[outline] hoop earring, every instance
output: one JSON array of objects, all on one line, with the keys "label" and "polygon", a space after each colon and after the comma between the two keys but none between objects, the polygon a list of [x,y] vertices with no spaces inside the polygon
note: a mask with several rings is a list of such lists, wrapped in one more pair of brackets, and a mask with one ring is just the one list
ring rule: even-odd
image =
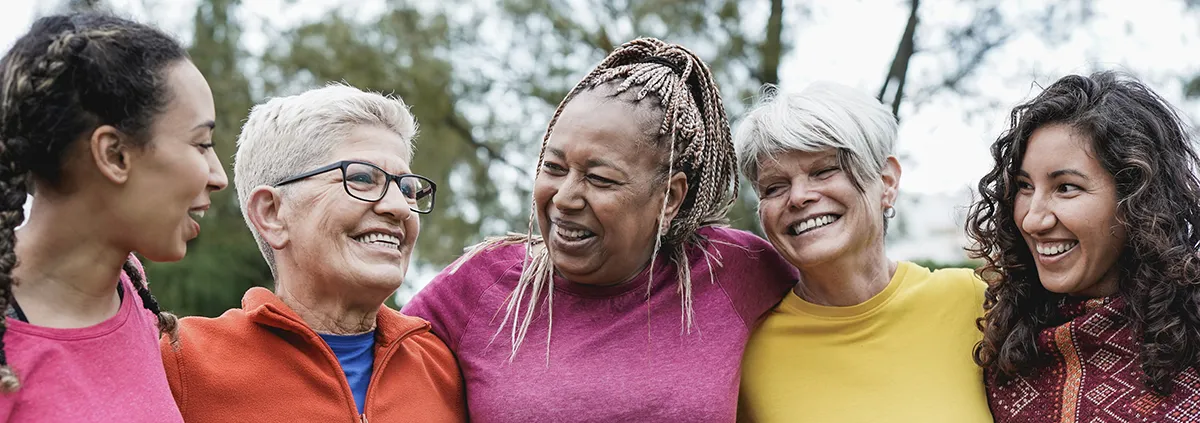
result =
[{"label": "hoop earring", "polygon": [[896,209],[893,207],[889,206],[884,209],[883,214],[884,218],[886,219],[890,219],[895,218],[896,214]]}]

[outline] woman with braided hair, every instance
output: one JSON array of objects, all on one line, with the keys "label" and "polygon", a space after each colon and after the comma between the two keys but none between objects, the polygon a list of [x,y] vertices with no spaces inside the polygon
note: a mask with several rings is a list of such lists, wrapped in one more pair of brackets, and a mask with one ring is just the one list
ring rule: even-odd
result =
[{"label": "woman with braided hair", "polygon": [[989,280],[982,340],[975,350],[975,359],[985,370],[989,402],[997,422],[1153,422],[1200,423],[1200,246],[1200,163],[1187,126],[1169,103],[1133,77],[1109,71],[1061,77],[1031,100],[1012,108],[1010,126],[991,146],[995,166],[978,182],[979,196],[968,214],[966,233],[975,242],[973,253],[987,261],[978,273]]},{"label": "woman with braided hair", "polygon": [[542,237],[527,235],[490,240],[472,249],[419,293],[402,311],[431,321],[434,332],[456,353],[465,379],[470,419],[479,422],[574,421],[731,421],[735,418],[740,360],[745,342],[758,319],[796,282],[793,270],[765,241],[751,234],[718,226],[737,194],[735,158],[721,97],[707,66],[688,49],[653,39],[638,39],[620,46],[568,93],[547,128],[534,184],[534,214]]},{"label": "woman with braided hair", "polygon": [[[150,292],[134,251],[153,261],[177,261],[185,256],[187,241],[197,236],[200,228],[191,215],[203,215],[209,204],[209,193],[226,187],[227,179],[210,142],[215,115],[210,87],[178,43],[160,31],[138,23],[102,14],[73,14],[40,18],[0,61],[0,259],[0,309],[6,310],[0,329],[0,421],[74,422],[91,421],[150,422],[182,422],[167,383],[158,346],[159,332],[175,337],[175,317],[162,311]],[[29,193],[34,195],[29,219],[19,231],[15,229],[24,219],[23,205]]]}]

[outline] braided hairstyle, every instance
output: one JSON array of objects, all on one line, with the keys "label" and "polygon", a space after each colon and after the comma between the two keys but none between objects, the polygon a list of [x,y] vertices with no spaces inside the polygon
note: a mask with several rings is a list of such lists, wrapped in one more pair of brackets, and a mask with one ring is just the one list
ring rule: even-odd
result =
[{"label": "braided hairstyle", "polygon": [[[618,47],[569,92],[559,105],[544,135],[535,178],[541,173],[546,147],[554,127],[566,105],[581,93],[599,89],[610,90],[605,94],[614,96],[627,92],[635,92],[634,101],[640,101],[649,96],[655,97],[663,115],[655,141],[658,147],[669,151],[666,176],[682,171],[686,176],[688,190],[678,212],[663,231],[667,195],[659,214],[659,231],[651,258],[647,294],[653,285],[654,260],[662,248],[678,269],[677,285],[681,298],[681,324],[690,333],[693,320],[690,267],[685,252],[687,245],[697,245],[704,241],[697,231],[700,227],[722,223],[738,195],[736,158],[728,121],[716,83],[707,65],[691,51],[681,46],[650,38],[639,38]],[[512,360],[524,338],[541,295],[545,294],[548,314],[552,303],[550,283],[554,268],[542,238],[533,235],[535,205],[526,234],[490,239],[470,249],[451,271],[480,251],[503,245],[526,244],[526,258],[518,284],[508,299],[505,316],[499,330],[511,319]],[[549,357],[549,343],[547,339],[547,361]],[[553,323],[550,319],[547,338]]]},{"label": "braided hairstyle", "polygon": [[1118,217],[1129,237],[1115,265],[1119,268],[1118,296],[1126,300],[1124,314],[1136,335],[1146,385],[1161,395],[1172,391],[1174,376],[1200,363],[1200,235],[1200,163],[1182,119],[1166,101],[1136,79],[1118,73],[1102,72],[1088,76],[1072,75],[1061,78],[1030,101],[1012,109],[1010,128],[991,145],[995,166],[978,184],[980,198],[971,206],[965,229],[973,243],[972,254],[987,261],[977,273],[990,283],[983,302],[986,313],[980,323],[985,335],[974,351],[975,360],[1000,382],[1028,375],[1048,357],[1035,343],[1040,330],[1064,323],[1056,310],[1066,295],[1050,292],[1041,284],[1033,257],[1013,217],[1018,175],[1029,138],[1036,129],[1053,124],[1064,124],[1090,139],[1095,158],[1116,180]]},{"label": "braided hairstyle", "polygon": [[[13,270],[17,265],[15,228],[25,220],[23,206],[34,185],[55,188],[61,184],[62,168],[72,144],[102,125],[112,125],[131,137],[134,147],[145,147],[149,142],[149,132],[153,119],[165,109],[170,95],[163,75],[164,69],[180,60],[187,60],[187,54],[180,44],[163,32],[145,25],[105,14],[81,13],[40,18],[0,60],[0,214],[0,312],[13,304]],[[158,316],[158,329],[176,341],[176,316],[160,310],[143,277],[132,261],[127,261],[122,268],[133,283],[145,307]],[[11,392],[19,389],[19,381],[4,352],[3,336],[8,324],[0,313],[0,390]]]}]

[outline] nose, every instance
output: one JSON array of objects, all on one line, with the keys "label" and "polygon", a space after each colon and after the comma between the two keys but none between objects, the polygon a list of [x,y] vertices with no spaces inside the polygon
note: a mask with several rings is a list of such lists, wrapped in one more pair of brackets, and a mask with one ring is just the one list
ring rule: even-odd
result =
[{"label": "nose", "polygon": [[218,157],[215,153],[209,153],[209,163],[208,188],[210,192],[219,191],[225,189],[228,185],[228,178],[222,165]]},{"label": "nose", "polygon": [[374,204],[374,209],[377,214],[388,216],[400,221],[408,220],[414,214],[407,198],[400,188],[389,182],[389,186],[383,197]]},{"label": "nose", "polygon": [[565,211],[580,210],[586,205],[582,195],[585,188],[581,185],[584,183],[576,178],[566,177],[568,178],[559,178],[560,181],[554,194],[551,199],[552,204],[561,211]]},{"label": "nose", "polygon": [[1028,208],[1024,216],[1020,218],[1020,224],[1022,229],[1027,233],[1041,233],[1052,229],[1056,224],[1056,218],[1051,207],[1050,200],[1044,196],[1033,194],[1024,200],[1027,202]]},{"label": "nose", "polygon": [[793,182],[788,193],[788,206],[794,208],[803,208],[817,201],[820,197],[818,193],[812,189],[808,184],[801,182]]}]

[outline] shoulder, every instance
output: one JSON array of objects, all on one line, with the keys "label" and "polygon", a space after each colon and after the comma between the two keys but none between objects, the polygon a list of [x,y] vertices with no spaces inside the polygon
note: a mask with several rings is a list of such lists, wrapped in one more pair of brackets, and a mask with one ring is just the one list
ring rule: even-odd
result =
[{"label": "shoulder", "polygon": [[906,279],[915,283],[925,292],[940,299],[952,300],[959,304],[970,304],[982,307],[983,294],[986,289],[986,284],[976,276],[973,269],[963,268],[944,268],[931,271],[926,268],[911,262],[901,261],[897,265],[907,267]]},{"label": "shoulder", "polygon": [[697,233],[701,239],[699,247],[710,253],[718,252],[722,255],[730,254],[735,258],[781,258],[772,245],[767,241],[753,233],[728,227],[712,226],[698,228]]},{"label": "shoulder", "polygon": [[468,254],[461,257],[441,271],[428,285],[424,287],[418,295],[433,295],[437,293],[448,291],[458,294],[477,293],[481,292],[505,277],[512,274],[519,275],[525,256],[526,247],[522,244],[504,245],[484,248],[472,254]]},{"label": "shoulder", "polygon": [[487,247],[461,257],[437,275],[412,298],[400,311],[406,315],[427,319],[432,325],[432,330],[453,347],[475,314],[489,307],[480,303],[486,292],[499,284],[515,285],[520,276],[526,249],[522,244]]},{"label": "shoulder", "polygon": [[163,337],[160,342],[165,356],[169,354],[178,355],[193,351],[209,353],[218,351],[228,345],[244,345],[245,339],[249,338],[257,326],[249,320],[243,309],[229,309],[219,317],[213,318],[193,316],[181,318],[178,323],[178,330],[179,342],[177,346],[172,346],[167,338]]}]

